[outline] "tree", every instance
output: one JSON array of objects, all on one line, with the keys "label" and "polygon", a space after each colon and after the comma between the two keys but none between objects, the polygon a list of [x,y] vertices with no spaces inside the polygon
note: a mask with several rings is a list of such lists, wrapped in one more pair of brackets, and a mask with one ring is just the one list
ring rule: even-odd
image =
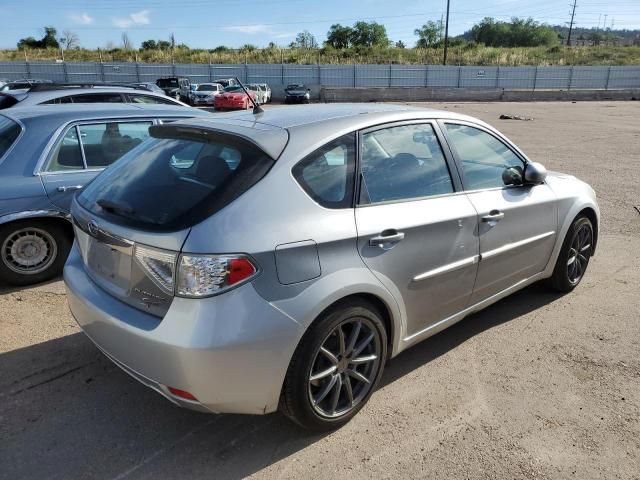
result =
[{"label": "tree", "polygon": [[169,41],[163,40],[158,40],[157,43],[157,48],[161,50],[167,50],[171,48],[171,44]]},{"label": "tree", "polygon": [[414,34],[419,38],[416,44],[416,48],[427,48],[435,46],[439,43],[442,38],[442,26],[441,22],[429,21],[421,27],[414,30]]},{"label": "tree", "polygon": [[65,50],[73,48],[79,48],[79,38],[77,34],[69,30],[63,30],[63,37],[60,38],[60,42]]},{"label": "tree", "polygon": [[132,43],[129,38],[128,34],[124,31],[121,36],[122,48],[123,50],[127,51],[132,49]]},{"label": "tree", "polygon": [[170,46],[170,47],[172,50],[175,49],[176,45],[176,42],[174,33],[171,33],[169,38]]},{"label": "tree", "polygon": [[44,27],[44,35],[41,40],[37,40],[32,36],[21,39],[19,41],[17,44],[18,49],[32,48],[37,49],[53,48],[57,49],[61,47],[56,37],[58,31],[53,27],[47,26],[49,27]]},{"label": "tree", "polygon": [[330,27],[329,33],[328,31],[327,35],[327,39],[325,43],[330,46],[336,49],[345,49],[351,47],[351,41],[353,33],[353,29],[348,26],[343,26],[340,24],[335,24]]},{"label": "tree", "polygon": [[249,53],[257,50],[258,48],[257,46],[250,44],[245,44],[241,46],[239,50],[244,53]]},{"label": "tree", "polygon": [[154,50],[158,49],[158,45],[156,41],[151,39],[150,40],[146,40],[141,43],[141,50]]},{"label": "tree", "polygon": [[352,29],[351,42],[352,46],[370,47],[375,46],[388,47],[390,44],[385,27],[375,22],[369,22],[360,21],[355,23]]},{"label": "tree", "polygon": [[552,28],[547,25],[541,24],[530,18],[525,20],[514,17],[510,22],[495,21],[493,18],[486,17],[479,23],[473,26],[471,30],[471,36],[475,42],[495,47],[522,47],[557,44],[558,40],[558,35]]},{"label": "tree", "polygon": [[405,43],[402,41],[400,40],[395,42],[395,48],[401,49],[405,49],[406,47]]},{"label": "tree", "polygon": [[315,49],[318,47],[318,43],[314,35],[307,30],[305,30],[297,34],[295,41],[290,43],[290,48],[311,49]]}]

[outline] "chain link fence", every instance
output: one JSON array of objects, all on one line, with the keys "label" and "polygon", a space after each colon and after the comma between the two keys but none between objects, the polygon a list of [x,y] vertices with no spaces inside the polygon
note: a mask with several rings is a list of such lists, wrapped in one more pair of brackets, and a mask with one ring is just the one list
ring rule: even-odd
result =
[{"label": "chain link fence", "polygon": [[296,83],[325,87],[436,87],[459,88],[498,88],[510,90],[528,90],[617,89],[640,88],[640,66],[521,66],[517,67],[483,66],[394,65],[341,65],[329,64],[307,65],[285,64],[154,64],[132,63],[62,62],[0,62],[0,79],[44,79],[60,82],[85,83],[94,82],[154,82],[157,78],[165,76],[186,76],[194,83],[210,82],[218,78],[237,77],[244,82],[267,82],[273,87]]}]

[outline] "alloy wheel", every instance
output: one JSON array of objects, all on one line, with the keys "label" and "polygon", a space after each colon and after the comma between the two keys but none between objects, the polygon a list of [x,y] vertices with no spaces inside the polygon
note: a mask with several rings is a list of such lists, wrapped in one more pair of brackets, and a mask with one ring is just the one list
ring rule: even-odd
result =
[{"label": "alloy wheel", "polygon": [[381,364],[382,347],[380,334],[375,326],[369,319],[360,317],[348,319],[337,325],[325,339],[316,353],[308,378],[308,392],[309,400],[316,413],[323,417],[336,418],[347,414],[365,398],[373,386]]},{"label": "alloy wheel", "polygon": [[3,263],[12,271],[19,274],[33,275],[45,271],[55,261],[57,253],[57,244],[53,237],[47,231],[37,228],[24,228],[11,233],[3,242],[0,254]]},{"label": "alloy wheel", "polygon": [[593,237],[591,228],[587,225],[582,225],[574,235],[569,251],[567,263],[567,273],[569,282],[574,285],[578,283],[584,274],[590,257],[592,246],[592,241]]}]

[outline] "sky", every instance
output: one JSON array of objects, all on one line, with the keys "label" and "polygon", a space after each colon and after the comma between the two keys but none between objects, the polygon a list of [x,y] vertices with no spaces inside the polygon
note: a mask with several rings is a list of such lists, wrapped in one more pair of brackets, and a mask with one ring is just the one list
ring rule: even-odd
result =
[{"label": "sky", "polygon": [[[196,48],[214,48],[220,45],[237,47],[248,43],[263,47],[271,42],[284,46],[288,45],[300,31],[309,30],[321,43],[332,24],[352,25],[356,20],[376,21],[386,26],[389,38],[394,41],[400,40],[412,47],[416,40],[413,30],[429,20],[439,20],[446,10],[446,0],[407,0],[395,2],[388,0],[209,0],[0,0],[0,48],[14,48],[19,39],[27,36],[42,37],[42,26],[49,25],[56,27],[58,31],[71,30],[79,36],[81,46],[88,48],[104,47],[109,41],[118,46],[122,33],[126,32],[135,46],[147,39],[168,39],[173,32],[177,42]],[[487,16],[506,21],[513,16],[528,17],[549,24],[565,24],[570,18],[572,0],[451,0],[450,33],[456,36]],[[606,27],[640,29],[640,0],[577,0],[575,24],[580,27],[603,27],[606,17]]]}]

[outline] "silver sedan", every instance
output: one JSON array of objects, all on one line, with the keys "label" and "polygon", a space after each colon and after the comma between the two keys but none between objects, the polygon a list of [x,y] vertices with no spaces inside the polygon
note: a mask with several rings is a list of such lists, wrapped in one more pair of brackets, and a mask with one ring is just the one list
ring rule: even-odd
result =
[{"label": "silver sedan", "polygon": [[386,105],[362,105],[320,105],[272,109],[256,114],[245,112],[216,119],[195,119],[154,126],[149,130],[152,138],[110,167],[76,197],[71,209],[77,238],[64,270],[70,307],[79,324],[101,350],[127,372],[177,405],[203,411],[263,414],[279,410],[308,429],[325,430],[342,426],[366,404],[380,379],[386,360],[467,316],[532,283],[543,280],[556,290],[567,293],[579,285],[597,245],[599,211],[593,189],[571,175],[548,172],[492,127],[476,119],[454,113]]}]

